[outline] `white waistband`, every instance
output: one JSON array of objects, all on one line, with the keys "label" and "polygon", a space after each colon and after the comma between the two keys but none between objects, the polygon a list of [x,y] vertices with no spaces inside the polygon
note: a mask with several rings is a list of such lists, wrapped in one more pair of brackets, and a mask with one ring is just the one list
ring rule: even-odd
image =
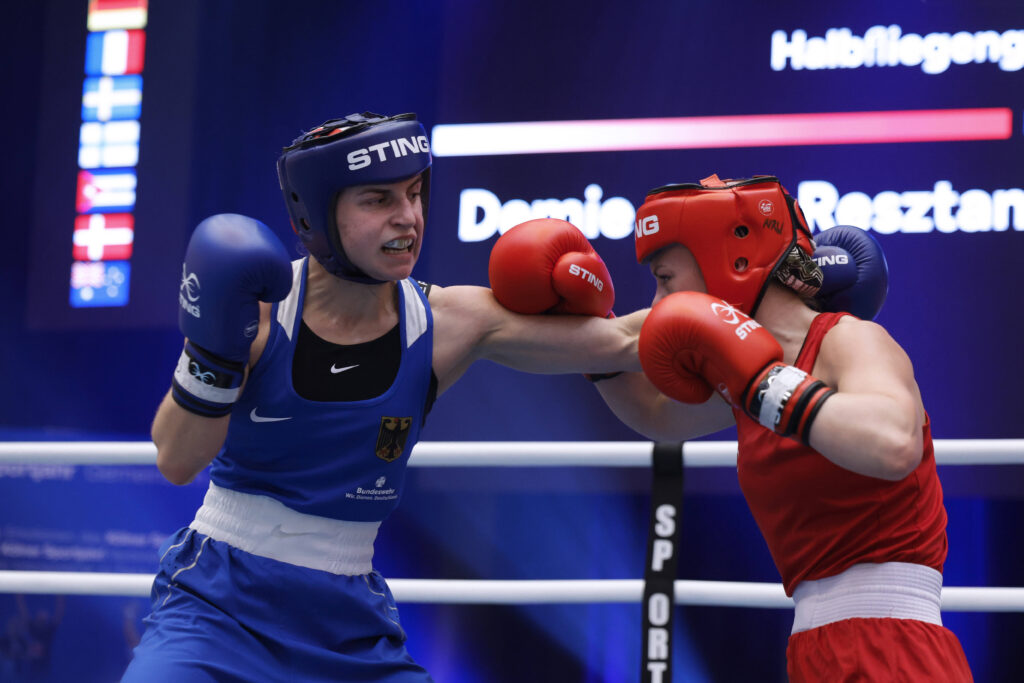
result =
[{"label": "white waistband", "polygon": [[211,482],[203,502],[190,526],[198,532],[252,554],[295,565],[342,575],[356,575],[370,573],[372,568],[373,544],[381,522],[358,522],[338,520],[300,513],[269,497],[238,492],[217,486]]},{"label": "white waistband", "polygon": [[852,618],[883,618],[912,619],[941,625],[941,598],[942,574],[929,567],[912,563],[889,562],[880,564],[857,564],[835,576],[799,583],[793,595],[796,605],[792,633],[808,630],[834,622]]}]

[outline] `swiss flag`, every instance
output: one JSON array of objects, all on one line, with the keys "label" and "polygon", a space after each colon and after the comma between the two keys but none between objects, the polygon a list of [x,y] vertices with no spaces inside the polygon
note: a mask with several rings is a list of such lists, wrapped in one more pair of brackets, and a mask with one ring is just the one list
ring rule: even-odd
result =
[{"label": "swiss flag", "polygon": [[127,260],[131,258],[134,229],[134,219],[132,214],[119,213],[115,214],[99,214],[81,215],[76,217],[73,238],[73,257],[76,261]]}]

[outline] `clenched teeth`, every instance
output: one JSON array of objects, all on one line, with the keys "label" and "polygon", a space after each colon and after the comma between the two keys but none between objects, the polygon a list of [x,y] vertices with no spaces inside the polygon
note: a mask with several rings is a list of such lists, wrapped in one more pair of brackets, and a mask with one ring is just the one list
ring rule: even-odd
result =
[{"label": "clenched teeth", "polygon": [[413,238],[404,238],[402,239],[396,239],[385,243],[384,247],[385,249],[402,251],[409,249],[413,243]]}]

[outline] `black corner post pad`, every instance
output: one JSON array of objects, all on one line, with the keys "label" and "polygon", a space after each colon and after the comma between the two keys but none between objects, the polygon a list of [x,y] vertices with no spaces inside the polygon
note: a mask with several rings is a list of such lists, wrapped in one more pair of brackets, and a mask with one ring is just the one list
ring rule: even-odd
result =
[{"label": "black corner post pad", "polygon": [[672,683],[672,642],[675,580],[677,576],[683,494],[683,442],[655,443],[653,448],[651,512],[644,581],[643,610],[642,666],[640,680],[644,683]]}]

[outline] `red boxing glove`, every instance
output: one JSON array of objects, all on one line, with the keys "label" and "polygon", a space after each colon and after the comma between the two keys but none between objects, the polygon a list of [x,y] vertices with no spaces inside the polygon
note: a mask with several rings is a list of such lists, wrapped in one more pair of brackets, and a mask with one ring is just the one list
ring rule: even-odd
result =
[{"label": "red boxing glove", "polygon": [[590,315],[605,317],[611,312],[614,301],[614,289],[606,266],[579,229],[567,221],[550,218],[529,220],[511,228],[498,239],[491,252],[489,263],[489,280],[494,295],[504,307],[517,313],[532,314],[548,312]]},{"label": "red boxing glove", "polygon": [[716,390],[733,406],[776,433],[807,443],[811,425],[822,404],[835,392],[818,379],[795,367],[782,363],[783,350],[772,335],[753,319],[720,299],[699,292],[679,292],[666,297],[654,306],[643,325],[639,339],[639,356],[645,374],[662,393],[681,402],[702,403]]}]

